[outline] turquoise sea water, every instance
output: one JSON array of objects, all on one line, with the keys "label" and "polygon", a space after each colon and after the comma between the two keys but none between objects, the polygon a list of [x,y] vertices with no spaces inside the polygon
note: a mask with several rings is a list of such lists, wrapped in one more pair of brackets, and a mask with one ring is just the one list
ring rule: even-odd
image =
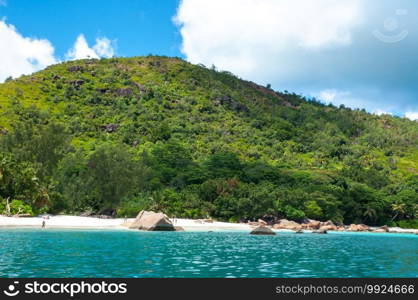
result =
[{"label": "turquoise sea water", "polygon": [[247,233],[215,232],[155,232],[80,230],[0,229],[0,277],[264,277],[418,277],[418,236],[403,234],[332,233],[326,235],[281,233],[275,236],[252,236]]}]

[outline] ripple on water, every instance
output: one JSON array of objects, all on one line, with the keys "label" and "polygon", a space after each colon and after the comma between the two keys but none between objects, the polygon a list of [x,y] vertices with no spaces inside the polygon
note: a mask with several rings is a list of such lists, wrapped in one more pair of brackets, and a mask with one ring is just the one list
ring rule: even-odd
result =
[{"label": "ripple on water", "polygon": [[7,277],[226,277],[230,278],[243,277],[418,277],[418,237],[405,235],[371,235],[361,234],[297,235],[290,233],[282,233],[275,236],[254,236],[244,233],[161,232],[149,233],[133,231],[44,230],[18,229],[0,230],[0,277]]}]

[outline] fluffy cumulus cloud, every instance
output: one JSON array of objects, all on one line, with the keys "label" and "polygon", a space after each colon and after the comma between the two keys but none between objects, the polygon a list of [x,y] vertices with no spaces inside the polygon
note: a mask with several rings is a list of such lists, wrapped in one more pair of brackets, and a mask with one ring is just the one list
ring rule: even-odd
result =
[{"label": "fluffy cumulus cloud", "polygon": [[54,48],[48,40],[25,37],[20,34],[13,25],[7,24],[5,20],[0,20],[0,83],[10,76],[16,77],[24,74],[28,74],[41,69],[57,62],[56,58],[54,56]]},{"label": "fluffy cumulus cloud", "polygon": [[93,47],[93,49],[99,57],[112,58],[115,54],[115,42],[110,40],[106,37],[96,38],[96,43]]},{"label": "fluffy cumulus cloud", "polygon": [[[0,21],[0,83],[9,77],[17,77],[25,74],[29,74],[61,61],[54,53],[54,48],[49,40],[30,37],[26,37],[19,33],[13,25],[9,24],[4,19]],[[97,38],[94,46],[90,48],[84,36],[81,33],[76,40],[75,44],[67,53],[65,60],[71,60],[89,58],[108,58],[115,56],[115,42],[105,37]]]},{"label": "fluffy cumulus cloud", "polygon": [[339,47],[349,45],[351,41],[351,29],[359,23],[361,12],[356,1],[326,0],[315,1],[307,0],[289,1],[225,0],[182,0],[175,21],[181,28],[181,34],[183,38],[183,51],[189,61],[196,63],[215,64],[219,67],[245,76],[271,64],[272,57],[287,50],[290,45],[294,48],[316,50],[331,47]]},{"label": "fluffy cumulus cloud", "polygon": [[[319,99],[320,99],[327,104],[334,103],[342,99],[346,99],[346,98],[350,97],[350,92],[346,91],[341,91],[334,89],[326,89],[321,91],[317,94],[313,94],[311,95]],[[339,103],[342,104],[344,103]]]},{"label": "fluffy cumulus cloud", "polygon": [[194,63],[202,63],[208,66],[215,65],[218,69],[231,71],[241,77],[263,84],[271,83],[275,89],[298,92],[308,96],[314,96],[326,102],[357,108],[366,108],[369,112],[380,111],[401,115],[408,111],[418,111],[418,87],[416,83],[418,64],[418,20],[414,17],[418,11],[418,2],[411,0],[392,1],[388,0],[296,0],[292,1],[278,0],[211,0],[181,0],[174,20],[179,28],[182,38],[182,50],[187,59]]},{"label": "fluffy cumulus cloud", "polygon": [[77,38],[74,45],[68,52],[66,56],[70,60],[82,59],[89,58],[96,58],[104,57],[106,58],[113,57],[115,52],[113,44],[108,38],[104,37],[96,39],[96,43],[93,47],[89,47],[89,46],[84,35],[80,34]]},{"label": "fluffy cumulus cloud", "polygon": [[373,111],[373,114],[380,116],[385,115],[393,115],[392,113],[379,109],[377,109]]},{"label": "fluffy cumulus cloud", "polygon": [[418,112],[406,112],[405,115],[406,118],[416,121],[414,120],[418,120]]}]

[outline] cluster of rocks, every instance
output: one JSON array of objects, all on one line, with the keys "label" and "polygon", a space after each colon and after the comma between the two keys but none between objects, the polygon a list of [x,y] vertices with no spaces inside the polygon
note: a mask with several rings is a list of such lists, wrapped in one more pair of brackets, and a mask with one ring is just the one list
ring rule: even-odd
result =
[{"label": "cluster of rocks", "polygon": [[303,233],[305,229],[313,232],[311,233],[325,234],[329,231],[339,231],[362,232],[389,232],[389,229],[387,225],[377,228],[373,228],[363,224],[353,224],[349,225],[337,224],[329,220],[330,221],[323,222],[315,220],[307,219],[300,223],[299,223],[285,219],[281,219],[277,221],[273,224],[269,225],[263,220],[260,219],[256,222],[248,222],[249,225],[256,228],[250,234],[271,234],[270,231],[274,234],[274,232],[270,229],[283,230],[292,230],[298,233]]},{"label": "cluster of rocks", "polygon": [[71,65],[73,66],[69,66],[68,69],[69,72],[81,72],[83,71],[83,67],[78,65]]},{"label": "cluster of rocks", "polygon": [[129,87],[124,87],[126,88],[120,88],[116,90],[116,92],[117,96],[126,97],[131,96],[133,93],[133,89]]},{"label": "cluster of rocks", "polygon": [[120,125],[118,124],[108,124],[101,127],[108,133],[112,133],[116,132]]},{"label": "cluster of rocks", "polygon": [[249,110],[247,106],[237,101],[236,101],[229,96],[221,96],[215,98],[214,101],[215,106],[222,105],[226,106],[228,108],[237,112],[249,112]]}]

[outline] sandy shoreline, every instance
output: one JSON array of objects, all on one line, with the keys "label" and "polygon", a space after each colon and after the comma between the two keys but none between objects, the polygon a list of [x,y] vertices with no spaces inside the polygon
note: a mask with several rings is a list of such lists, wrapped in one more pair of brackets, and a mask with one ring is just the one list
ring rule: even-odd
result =
[{"label": "sandy shoreline", "polygon": [[[46,228],[79,229],[110,229],[129,230],[126,225],[134,220],[134,218],[122,219],[124,218],[107,219],[88,217],[62,215],[57,216],[52,216],[46,220]],[[241,223],[213,222],[205,222],[201,220],[185,219],[170,219],[175,226],[180,226],[186,231],[244,231],[249,232],[254,228],[249,225]],[[12,217],[0,216],[0,228],[15,227],[22,227],[41,228],[43,219],[40,217]],[[418,234],[418,229],[404,229],[396,227],[389,228],[389,233],[407,233]],[[291,230],[273,230],[277,232],[291,232]],[[306,230],[308,233],[310,230]]]},{"label": "sandy shoreline", "polygon": [[[107,219],[88,217],[62,215],[58,216],[52,216],[46,220],[46,228],[61,228],[100,229],[115,229],[128,230],[126,224],[134,221],[134,218],[129,218],[125,220],[124,218]],[[170,219],[175,226],[180,226],[186,231],[250,231],[251,227],[247,224],[243,224],[220,222],[215,222],[211,223],[198,220],[186,219],[179,219]],[[0,228],[5,227],[34,227],[41,228],[43,219],[40,217],[12,217],[0,216]]]}]

